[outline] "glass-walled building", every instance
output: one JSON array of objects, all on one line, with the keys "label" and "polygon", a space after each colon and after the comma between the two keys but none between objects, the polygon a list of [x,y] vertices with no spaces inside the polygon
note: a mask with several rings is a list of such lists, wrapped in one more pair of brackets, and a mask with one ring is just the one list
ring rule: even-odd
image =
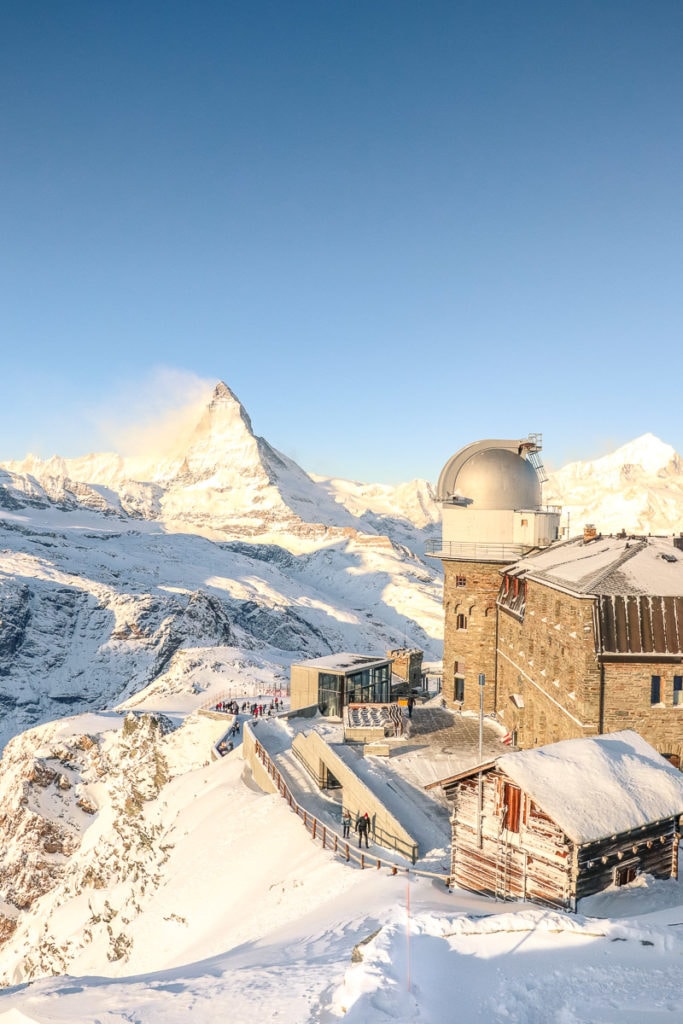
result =
[{"label": "glass-walled building", "polygon": [[392,659],[342,653],[302,662],[291,667],[291,708],[295,709],[317,705],[321,713],[328,716],[341,717],[345,705],[357,703],[390,703],[391,696]]}]

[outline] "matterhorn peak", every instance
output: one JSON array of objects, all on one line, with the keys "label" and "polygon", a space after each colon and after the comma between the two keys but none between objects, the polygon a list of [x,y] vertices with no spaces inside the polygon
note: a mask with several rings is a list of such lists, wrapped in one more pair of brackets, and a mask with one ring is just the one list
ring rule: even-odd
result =
[{"label": "matterhorn peak", "polygon": [[205,418],[214,421],[214,426],[217,419],[228,417],[239,417],[247,429],[249,433],[253,435],[253,430],[250,418],[246,410],[236,395],[223,381],[219,380],[212,393],[211,399],[204,416],[197,429],[201,431]]},{"label": "matterhorn peak", "polygon": [[219,380],[216,384],[212,393],[211,404],[217,404],[221,402],[234,402],[241,407],[241,403],[237,397],[224,381]]},{"label": "matterhorn peak", "polygon": [[212,393],[211,398],[191,436],[185,452],[180,475],[198,480],[213,476],[222,467],[230,466],[235,469],[244,471],[248,465],[259,462],[257,441],[254,435],[250,418],[244,407],[232,390],[222,381],[218,381]]}]

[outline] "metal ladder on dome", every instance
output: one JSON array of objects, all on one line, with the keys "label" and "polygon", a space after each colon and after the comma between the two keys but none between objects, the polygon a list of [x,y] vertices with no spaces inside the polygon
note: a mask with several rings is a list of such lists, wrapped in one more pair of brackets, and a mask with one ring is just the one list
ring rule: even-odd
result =
[{"label": "metal ladder on dome", "polygon": [[527,461],[532,465],[536,472],[541,483],[548,481],[548,476],[541,458],[539,450],[533,450],[528,452],[527,457]]},{"label": "metal ladder on dome", "polygon": [[526,452],[526,461],[530,463],[536,471],[541,483],[545,483],[548,477],[541,455],[541,450],[543,446],[543,434],[529,434],[526,443],[522,442],[522,446]]}]

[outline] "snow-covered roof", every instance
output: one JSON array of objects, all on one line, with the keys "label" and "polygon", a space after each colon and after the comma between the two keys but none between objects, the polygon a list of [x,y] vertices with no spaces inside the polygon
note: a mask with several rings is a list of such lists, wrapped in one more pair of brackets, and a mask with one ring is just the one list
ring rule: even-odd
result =
[{"label": "snow-covered roof", "polygon": [[634,731],[622,731],[595,737],[566,740],[539,748],[505,754],[495,764],[528,794],[543,811],[551,817],[574,843],[584,844],[632,830],[646,824],[683,814],[683,775]]},{"label": "snow-covered roof", "polygon": [[521,559],[512,566],[517,573],[577,594],[595,595],[634,594],[669,596],[683,595],[683,551],[674,547],[672,537],[631,538],[620,536],[600,537],[586,542],[581,537],[565,543],[552,545],[544,550]]},{"label": "snow-covered roof", "polygon": [[291,667],[308,667],[342,673],[352,672],[372,666],[387,664],[392,658],[372,656],[343,652],[298,662]]}]

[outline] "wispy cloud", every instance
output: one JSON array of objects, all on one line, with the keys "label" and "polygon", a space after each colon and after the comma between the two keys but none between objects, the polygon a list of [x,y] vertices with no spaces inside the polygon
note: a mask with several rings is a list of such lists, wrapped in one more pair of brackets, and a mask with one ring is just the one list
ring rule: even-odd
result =
[{"label": "wispy cloud", "polygon": [[165,457],[181,449],[196,426],[215,386],[216,379],[206,380],[189,371],[165,367],[155,367],[144,379],[128,382],[122,385],[90,415],[103,447],[123,455],[143,455],[153,457]]}]

